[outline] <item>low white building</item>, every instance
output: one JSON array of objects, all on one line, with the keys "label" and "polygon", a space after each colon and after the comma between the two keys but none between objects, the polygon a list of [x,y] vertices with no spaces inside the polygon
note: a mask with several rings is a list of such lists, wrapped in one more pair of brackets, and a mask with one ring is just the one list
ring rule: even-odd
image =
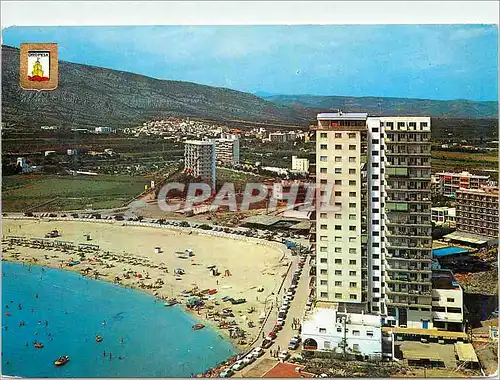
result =
[{"label": "low white building", "polygon": [[461,287],[450,270],[434,270],[432,273],[432,311],[433,327],[439,330],[463,331],[463,291]]},{"label": "low white building", "polygon": [[455,225],[456,219],[456,208],[444,207],[431,207],[431,221],[438,225],[445,224]]},{"label": "low white building", "polygon": [[100,134],[110,133],[114,132],[113,128],[109,127],[95,127],[95,133],[102,133]]},{"label": "low white building", "polygon": [[367,358],[378,359],[382,357],[382,344],[381,317],[376,315],[366,314],[357,314],[341,312],[334,308],[322,307],[316,307],[306,313],[303,318],[302,325],[302,334],[303,350],[330,352],[340,354],[353,354],[362,355]]},{"label": "low white building", "polygon": [[292,165],[291,170],[294,171],[303,173],[307,173],[309,170],[309,160],[306,158],[299,158],[296,156],[292,156]]}]

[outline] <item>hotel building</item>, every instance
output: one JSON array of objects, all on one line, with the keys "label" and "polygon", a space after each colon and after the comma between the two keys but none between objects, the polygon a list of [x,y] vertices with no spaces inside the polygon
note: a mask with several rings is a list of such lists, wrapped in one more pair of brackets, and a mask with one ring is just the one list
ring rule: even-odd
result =
[{"label": "hotel building", "polygon": [[488,185],[490,178],[489,176],[472,174],[465,171],[460,173],[448,172],[441,172],[434,174],[437,182],[437,187],[442,196],[455,197],[456,191],[462,188],[469,189],[478,189],[482,186]]},{"label": "hotel building", "polygon": [[196,178],[197,177],[208,183],[211,187],[212,191],[215,191],[216,180],[215,149],[215,141],[186,140],[185,143],[184,160],[185,172]]},{"label": "hotel building", "polygon": [[215,139],[215,143],[216,159],[217,162],[225,163],[234,165],[239,164],[240,160],[240,143],[238,135],[228,134],[222,134],[221,138]]},{"label": "hotel building", "polygon": [[[316,148],[316,160],[311,160],[311,170],[317,186],[317,207],[326,201],[332,206],[328,210],[318,207],[313,215],[314,220],[311,239],[316,263],[315,296],[318,301],[329,303],[342,312],[355,313],[369,313],[381,316],[383,323],[418,328],[432,328],[431,301],[431,260],[432,256],[430,182],[431,175],[430,158],[430,117],[370,117],[365,113],[318,113],[318,124],[313,129]],[[334,185],[330,194],[327,184]]]},{"label": "hotel building", "polygon": [[499,236],[499,188],[483,187],[479,189],[461,189],[456,192],[456,221],[457,231],[474,235],[478,235],[497,239]]}]

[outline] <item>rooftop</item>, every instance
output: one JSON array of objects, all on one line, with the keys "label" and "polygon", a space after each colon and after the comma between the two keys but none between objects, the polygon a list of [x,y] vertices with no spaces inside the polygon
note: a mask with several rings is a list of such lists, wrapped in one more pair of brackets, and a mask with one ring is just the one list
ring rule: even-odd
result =
[{"label": "rooftop", "polygon": [[464,171],[460,173],[456,172],[439,172],[435,174],[438,175],[451,176],[470,177],[474,177],[488,179],[489,177],[489,175],[480,175],[472,174],[466,171]]},{"label": "rooftop", "polygon": [[432,273],[432,288],[435,289],[457,289],[457,290],[461,289],[452,272],[448,270],[433,270]]},{"label": "rooftop", "polygon": [[485,195],[498,196],[499,194],[499,188],[495,187],[484,186],[479,189],[472,189],[460,188],[457,192],[469,193],[474,194]]},{"label": "rooftop", "polygon": [[290,363],[277,363],[272,369],[265,373],[262,377],[265,378],[311,378],[315,375],[307,372],[302,372],[304,366]]},{"label": "rooftop", "polygon": [[332,119],[339,120],[365,120],[369,117],[367,113],[349,113],[337,112],[335,113],[319,113],[317,116],[317,120],[334,120]]},{"label": "rooftop", "polygon": [[187,144],[194,145],[213,145],[213,141],[203,140],[187,140],[183,143]]}]

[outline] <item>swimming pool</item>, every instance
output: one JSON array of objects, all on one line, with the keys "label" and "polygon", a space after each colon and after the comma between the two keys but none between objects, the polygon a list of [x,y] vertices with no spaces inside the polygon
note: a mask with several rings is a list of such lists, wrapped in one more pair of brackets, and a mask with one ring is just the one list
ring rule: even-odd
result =
[{"label": "swimming pool", "polygon": [[439,257],[458,254],[468,252],[468,249],[466,249],[458,247],[450,246],[451,247],[447,247],[434,249],[432,251],[434,257]]}]

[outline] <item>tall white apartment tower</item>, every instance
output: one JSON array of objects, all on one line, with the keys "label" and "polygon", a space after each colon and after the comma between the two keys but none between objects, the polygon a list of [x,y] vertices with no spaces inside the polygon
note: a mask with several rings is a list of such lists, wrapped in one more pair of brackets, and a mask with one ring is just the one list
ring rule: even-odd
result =
[{"label": "tall white apartment tower", "polygon": [[185,172],[200,178],[211,186],[212,192],[215,191],[216,181],[216,165],[215,142],[211,140],[202,141],[198,140],[187,140],[185,143],[184,162],[185,168]]},{"label": "tall white apartment tower", "polygon": [[431,307],[431,254],[430,151],[430,117],[370,117],[365,113],[318,113],[318,123],[315,128],[316,150],[315,175],[320,197],[325,194],[324,185],[334,184],[330,203],[334,207],[326,212],[317,206],[314,225],[316,260],[316,300],[335,304],[342,311],[371,313],[379,315],[388,323],[400,326],[423,328],[432,328]]}]

